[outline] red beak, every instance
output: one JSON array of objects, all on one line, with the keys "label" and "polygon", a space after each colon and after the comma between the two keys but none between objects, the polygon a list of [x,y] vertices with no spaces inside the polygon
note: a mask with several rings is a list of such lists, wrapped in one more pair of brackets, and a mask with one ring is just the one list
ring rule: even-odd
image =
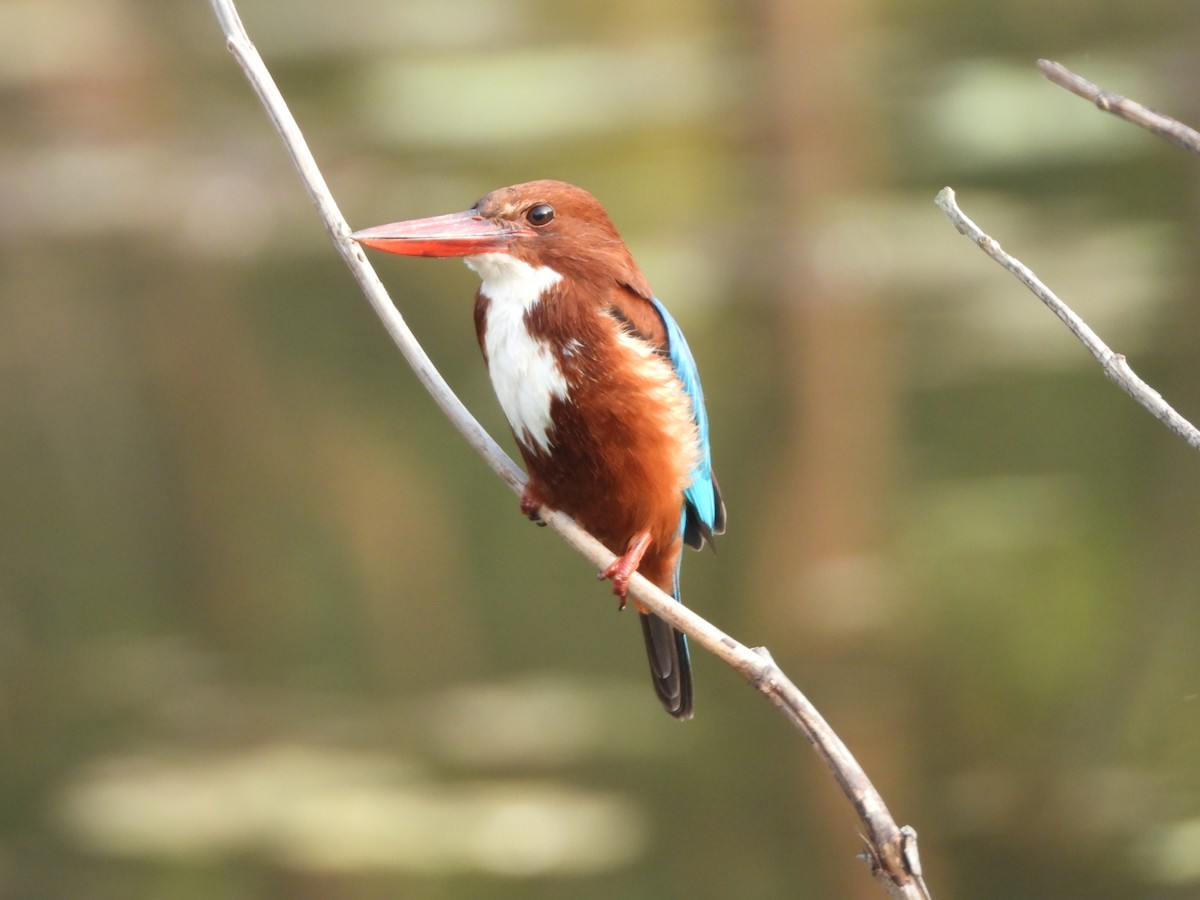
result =
[{"label": "red beak", "polygon": [[350,236],[365,246],[391,253],[410,256],[435,257],[458,257],[493,252],[506,252],[514,239],[531,233],[514,226],[498,224],[481,216],[473,209],[464,212],[387,224],[358,231]]}]

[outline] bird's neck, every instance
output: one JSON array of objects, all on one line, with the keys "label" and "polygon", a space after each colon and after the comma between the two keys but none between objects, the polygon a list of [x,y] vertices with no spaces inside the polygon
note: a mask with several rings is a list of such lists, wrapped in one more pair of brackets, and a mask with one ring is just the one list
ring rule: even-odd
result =
[{"label": "bird's neck", "polygon": [[478,274],[482,281],[481,290],[492,302],[521,305],[525,312],[539,301],[546,290],[562,280],[562,275],[548,266],[534,266],[505,253],[486,253],[463,258],[466,265]]}]

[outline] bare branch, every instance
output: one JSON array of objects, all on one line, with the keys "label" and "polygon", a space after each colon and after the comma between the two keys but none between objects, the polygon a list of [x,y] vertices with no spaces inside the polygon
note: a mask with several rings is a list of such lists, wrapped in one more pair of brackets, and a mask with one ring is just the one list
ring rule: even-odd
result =
[{"label": "bare branch", "polygon": [[1179,121],[1154,111],[1137,102],[1103,89],[1072,72],[1064,66],[1054,61],[1042,59],[1038,61],[1038,66],[1043,75],[1051,81],[1085,99],[1092,101],[1100,109],[1147,129],[1196,154],[1200,154],[1200,133]]},{"label": "bare branch", "polygon": [[989,256],[1010,272],[1053,312],[1095,357],[1108,377],[1194,449],[1200,450],[1200,431],[1171,407],[1160,395],[1133,372],[1124,356],[1111,350],[1087,324],[1024,264],[1004,251],[998,242],[984,232],[958,208],[953,189],[945,186],[934,201],[948,216],[959,232],[967,236]]},{"label": "bare branch", "polygon": [[[893,896],[918,900],[930,900],[920,872],[915,830],[897,827],[882,799],[848,749],[812,705],[778,667],[765,649],[751,650],[671,598],[641,576],[635,574],[629,590],[643,606],[688,635],[695,642],[731,666],[784,713],[804,735],[829,767],[866,828],[867,858],[873,873]],[[452,392],[416,340],[359,247],[349,237],[350,231],[276,85],[245,31],[232,0],[210,0],[232,51],[280,134],[337,249],[356,278],[381,321],[427,390],[471,445],[515,492],[520,493],[526,478]],[[614,555],[564,514],[543,508],[541,518],[598,569],[612,563]]]}]

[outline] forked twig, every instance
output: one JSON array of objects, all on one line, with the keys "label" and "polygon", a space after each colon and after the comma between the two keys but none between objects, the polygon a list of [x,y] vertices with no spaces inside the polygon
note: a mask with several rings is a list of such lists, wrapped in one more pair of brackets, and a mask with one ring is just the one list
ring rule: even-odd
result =
[{"label": "forked twig", "polygon": [[[786,715],[812,744],[852,803],[866,831],[867,857],[873,873],[893,896],[914,900],[930,900],[920,870],[915,830],[897,827],[879,794],[842,741],[766,652],[745,646],[671,598],[641,576],[635,574],[629,590],[642,605],[677,628],[740,673]],[[286,146],[338,250],[397,346],[441,409],[499,476],[518,494],[526,480],[520,470],[482,428],[441,377],[388,296],[357,243],[349,239],[350,232],[282,96],[244,29],[232,0],[210,0],[231,51],[240,64]],[[612,562],[615,556],[564,514],[543,509],[541,516],[557,534],[600,569]]]}]

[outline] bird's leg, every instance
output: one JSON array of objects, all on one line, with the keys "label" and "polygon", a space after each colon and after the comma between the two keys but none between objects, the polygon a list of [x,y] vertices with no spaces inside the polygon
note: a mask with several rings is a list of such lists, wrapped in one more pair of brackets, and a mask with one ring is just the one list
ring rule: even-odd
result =
[{"label": "bird's leg", "polygon": [[651,536],[648,530],[635,535],[630,541],[625,552],[597,575],[602,580],[611,578],[613,583],[613,593],[620,598],[620,609],[624,609],[630,580],[633,574],[638,568],[644,555],[651,543]]},{"label": "bird's leg", "polygon": [[544,527],[546,523],[541,518],[538,511],[545,505],[544,502],[531,485],[527,483],[523,491],[520,502],[520,508],[522,513],[528,518],[540,527]]}]

